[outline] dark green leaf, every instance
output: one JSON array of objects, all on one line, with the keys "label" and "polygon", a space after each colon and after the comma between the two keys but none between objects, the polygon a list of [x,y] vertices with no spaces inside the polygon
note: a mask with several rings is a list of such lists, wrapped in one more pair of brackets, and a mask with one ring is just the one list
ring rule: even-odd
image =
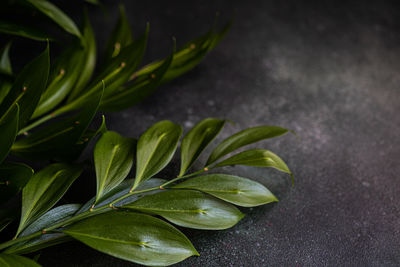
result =
[{"label": "dark green leaf", "polygon": [[181,147],[181,167],[179,175],[180,176],[184,175],[185,173],[191,166],[200,155],[210,142],[216,137],[223,127],[225,122],[226,121],[218,119],[212,118],[207,118],[202,121],[195,126],[189,132],[182,140]]},{"label": "dark green leaf", "polygon": [[161,83],[163,77],[170,66],[173,57],[173,53],[170,57],[166,58],[164,62],[158,67],[154,69],[148,73],[147,72],[135,77],[133,81],[129,84],[120,88],[120,89],[115,91],[109,96],[102,101],[100,109],[104,111],[118,111],[129,107],[138,104],[154,92]]},{"label": "dark green leaf", "polygon": [[26,65],[17,77],[13,86],[0,106],[0,114],[6,113],[16,103],[18,103],[20,108],[19,117],[19,130],[29,120],[40,98],[43,91],[46,86],[49,72],[49,46],[48,44],[46,50],[38,57]]},{"label": "dark green leaf", "polygon": [[225,201],[244,207],[252,207],[278,201],[278,200],[269,190],[259,183],[246,178],[223,174],[211,174],[193,178],[178,184],[173,188],[190,189],[198,190],[212,195]]},{"label": "dark green leaf", "polygon": [[164,168],[171,160],[175,152],[182,133],[182,129],[180,125],[175,124],[170,121],[164,120],[155,124],[142,134],[138,142],[136,159],[137,157],[136,177],[133,189],[135,188],[142,182],[150,178]]},{"label": "dark green leaf", "polygon": [[7,112],[6,114],[3,114],[3,116],[0,120],[0,163],[6,158],[15,139],[18,131],[19,108],[18,104],[14,104]]},{"label": "dark green leaf", "polygon": [[58,200],[62,197],[74,181],[80,174],[82,170],[80,166],[58,163],[49,165],[37,173],[32,177],[24,188],[22,194],[22,210],[20,224],[17,233],[18,234],[30,224],[56,204]]},{"label": "dark green leaf", "polygon": [[115,132],[107,131],[102,136],[97,143],[94,150],[94,160],[96,171],[97,187],[96,202],[106,193],[121,183],[126,178],[132,167],[134,160],[134,155],[136,144],[136,140],[132,138],[127,138],[122,136]]},{"label": "dark green leaf", "polygon": [[131,43],[133,39],[132,36],[132,31],[128,21],[126,17],[124,6],[120,3],[119,8],[120,14],[118,22],[113,31],[108,41],[105,53],[105,59],[108,60],[116,56],[120,53],[121,49],[125,47]]},{"label": "dark green leaf", "polygon": [[[100,207],[108,204],[122,196],[128,194],[131,188],[134,181],[133,179],[127,179],[104,195],[97,203],[95,207]],[[159,187],[167,181],[163,179],[153,178],[142,183],[137,187],[137,191],[145,190],[150,188]],[[119,206],[133,202],[142,197],[146,195],[157,193],[161,191],[161,190],[154,190],[142,193],[134,194],[128,197],[127,197],[115,204],[115,206]],[[89,210],[91,206],[95,203],[96,197],[94,197],[91,199],[81,207],[77,213],[78,214],[83,212]]]},{"label": "dark green leaf", "polygon": [[147,215],[130,212],[110,212],[88,218],[73,225],[64,231],[67,234],[93,248],[107,254],[129,261],[145,265],[158,266],[170,265],[181,261],[193,255],[199,255],[188,239],[178,230],[164,221]]},{"label": "dark green leaf", "polygon": [[[5,74],[12,75],[12,68],[9,56],[9,51],[11,46],[11,42],[8,42],[1,51],[0,54],[0,72]],[[1,99],[0,97],[0,101],[1,103]]]},{"label": "dark green leaf", "polygon": [[81,72],[79,77],[69,97],[68,98],[68,102],[70,102],[74,99],[82,94],[82,89],[83,91],[90,80],[94,71],[96,63],[96,42],[94,34],[87,12],[84,13],[83,33],[83,37],[82,39],[84,43],[84,55],[81,59]]},{"label": "dark green leaf", "polygon": [[19,216],[18,211],[18,210],[13,208],[9,208],[7,209],[0,209],[0,232],[2,231],[12,222]]},{"label": "dark green leaf", "polygon": [[12,267],[16,266],[27,267],[39,267],[41,266],[34,261],[28,258],[22,256],[16,255],[7,254],[1,253],[0,256],[0,265],[6,267]]},{"label": "dark green leaf", "polygon": [[174,223],[180,226],[198,229],[216,230],[229,228],[236,224],[244,215],[236,208],[230,204],[216,199],[198,191],[186,190],[171,190],[147,196],[146,196],[130,204],[123,206],[123,208],[133,209],[152,214],[157,214]]},{"label": "dark green leaf", "polygon": [[[60,222],[69,218],[73,216],[81,206],[80,204],[67,204],[55,208],[50,210],[44,214],[35,221],[24,230],[20,235],[21,237],[29,235],[42,230],[50,226]],[[7,249],[6,252],[10,254],[18,253],[19,254],[26,253],[30,253],[51,245],[64,242],[71,239],[62,233],[47,233],[35,238],[31,239],[25,242],[19,243]]]},{"label": "dark green leaf", "polygon": [[37,28],[28,26],[27,25],[17,24],[10,22],[0,21],[0,32],[2,33],[19,36],[39,41],[53,40],[52,39],[47,33],[43,32]]},{"label": "dark green leaf", "polygon": [[242,165],[258,167],[272,167],[280,171],[287,173],[291,175],[291,172],[285,163],[282,159],[272,152],[267,150],[261,149],[250,149],[252,150],[247,150],[237,154],[215,165],[215,168],[224,166],[233,165]]},{"label": "dark green leaf", "polygon": [[51,110],[64,100],[64,99],[72,89],[76,82],[81,76],[82,72],[82,59],[85,58],[84,49],[81,47],[80,42],[77,41],[67,49],[56,60],[51,69],[51,72],[49,76],[49,83],[46,89],[42,95],[33,115],[32,118],[38,117]]},{"label": "dark green leaf", "polygon": [[45,126],[14,143],[12,147],[12,153],[21,157],[32,159],[59,159],[70,160],[76,158],[81,152],[95,133],[86,131],[96,112],[102,96],[101,92],[97,92],[88,100],[84,109],[73,115],[63,120],[59,120],[51,124]]},{"label": "dark green leaf", "polygon": [[0,203],[3,204],[18,193],[26,184],[29,180],[33,174],[33,170],[28,166],[24,164],[18,163],[4,163],[0,165]]},{"label": "dark green leaf", "polygon": [[229,153],[243,146],[257,142],[261,140],[276,137],[284,134],[288,132],[288,130],[280,127],[274,126],[260,126],[246,129],[235,134],[229,137],[222,142],[214,149],[209,158],[206,165],[208,166],[217,160]]},{"label": "dark green leaf", "polygon": [[47,16],[60,26],[66,31],[80,38],[81,38],[81,34],[79,30],[73,21],[66,14],[53,4],[45,0],[25,0],[31,4],[41,12]]}]

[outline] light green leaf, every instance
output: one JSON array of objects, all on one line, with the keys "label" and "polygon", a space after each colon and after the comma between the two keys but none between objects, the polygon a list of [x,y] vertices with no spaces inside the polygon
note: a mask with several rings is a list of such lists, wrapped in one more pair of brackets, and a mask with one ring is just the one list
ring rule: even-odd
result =
[{"label": "light green leaf", "polygon": [[85,10],[84,14],[83,27],[83,35],[82,39],[84,43],[84,55],[81,59],[81,73],[68,98],[68,103],[82,94],[82,92],[86,87],[91,78],[95,68],[96,64],[96,52],[97,54],[96,46],[96,42],[94,34],[87,12]]},{"label": "light green leaf", "polygon": [[132,138],[127,138],[122,136],[115,132],[107,131],[102,136],[97,143],[94,150],[94,160],[96,172],[97,187],[96,202],[106,193],[121,183],[126,178],[132,167],[134,160],[134,155],[136,144],[136,140]]},{"label": "light green leaf", "polygon": [[102,96],[101,92],[96,92],[86,103],[85,107],[83,108],[75,114],[63,120],[58,120],[41,128],[25,137],[15,142],[12,147],[12,154],[25,158],[32,159],[54,159],[71,160],[79,156],[82,151],[96,132],[88,132],[87,129],[94,116],[95,115]]},{"label": "light green leaf", "polygon": [[182,126],[175,124],[170,121],[164,120],[155,124],[142,134],[138,142],[137,149],[137,153],[136,157],[137,159],[136,176],[133,188],[135,188],[142,182],[152,177],[164,168],[171,160],[177,148],[178,143],[182,133]]},{"label": "light green leaf", "polygon": [[[81,206],[80,204],[67,204],[52,209],[47,212],[40,217],[30,225],[23,231],[21,232],[20,237],[26,236],[42,230],[50,226],[65,220],[73,216]],[[65,242],[72,239],[63,233],[46,233],[36,238],[31,239],[25,242],[19,243],[7,249],[5,253],[12,254],[16,254],[14,253],[23,254],[30,253],[49,246]]]},{"label": "light green leaf", "polygon": [[65,193],[74,181],[80,174],[82,170],[80,166],[58,163],[49,165],[37,173],[32,177],[24,188],[22,194],[22,208],[20,224],[17,233],[17,235],[31,223],[54,206]]},{"label": "light green leaf", "polygon": [[172,188],[198,190],[212,195],[223,200],[239,206],[248,207],[252,207],[270,203],[273,202],[277,202],[278,200],[269,190],[259,183],[246,178],[223,174],[211,174],[192,178],[176,185]]},{"label": "light green leaf", "polygon": [[119,7],[120,14],[119,19],[109,39],[106,47],[105,56],[106,61],[116,56],[120,53],[121,49],[132,43],[133,38],[132,35],[132,31],[128,21],[126,17],[124,5],[120,4]]},{"label": "light green leaf", "polygon": [[43,91],[46,86],[49,72],[49,44],[43,53],[38,57],[26,65],[16,79],[13,86],[0,106],[0,114],[5,114],[13,107],[15,103],[18,103],[20,108],[19,115],[19,130],[29,120],[40,98]]},{"label": "light green leaf", "polygon": [[206,165],[208,166],[217,160],[231,152],[239,148],[262,140],[279,136],[284,134],[288,132],[288,130],[280,127],[274,126],[259,126],[257,127],[249,128],[239,132],[229,137],[222,142],[214,149],[209,158]]},{"label": "light green leaf", "polygon": [[130,204],[123,206],[123,207],[161,216],[175,224],[185,227],[198,229],[217,230],[230,228],[238,222],[244,215],[235,207],[225,202],[216,199],[198,191],[186,190],[171,190],[147,196],[146,196]]},{"label": "light green leaf", "polygon": [[252,150],[247,150],[239,153],[215,165],[215,168],[224,166],[233,165],[242,165],[258,167],[272,167],[280,171],[287,173],[291,175],[291,172],[285,163],[282,159],[272,152],[267,150],[261,149],[250,149]]},{"label": "light green leaf", "polygon": [[179,175],[180,176],[184,175],[185,173],[191,166],[200,155],[202,152],[215,137],[216,137],[223,127],[225,123],[225,120],[223,120],[212,118],[208,118],[203,120],[192,128],[186,136],[182,139],[181,148],[181,167]]},{"label": "light green leaf", "polygon": [[19,266],[24,267],[39,267],[41,266],[34,261],[28,258],[22,256],[16,255],[7,254],[1,253],[0,256],[0,266],[9,267]]},{"label": "light green leaf", "polygon": [[[149,96],[158,88],[161,83],[163,77],[170,66],[173,56],[173,52],[161,65],[154,69],[148,72],[144,72],[140,75],[135,77],[132,82],[128,84],[121,87],[106,98],[104,98],[101,104],[100,109],[103,111],[118,111],[122,110],[139,103]],[[175,45],[174,48],[175,51]]]},{"label": "light green leaf", "polygon": [[0,203],[3,204],[18,193],[27,183],[33,174],[33,170],[28,166],[24,164],[18,163],[4,163],[0,165]]},{"label": "light green leaf", "polygon": [[66,31],[78,37],[79,38],[81,38],[81,34],[79,30],[71,18],[70,18],[62,11],[56,6],[53,4],[45,0],[25,0],[31,4],[41,12],[47,16],[60,26]]},{"label": "light green leaf", "polygon": [[52,40],[54,38],[52,38],[46,33],[40,30],[36,27],[32,27],[25,25],[20,24],[16,24],[11,22],[0,21],[0,32],[3,33],[27,38],[35,40],[40,41]]},{"label": "light green leaf", "polygon": [[130,212],[110,212],[91,217],[79,222],[64,230],[65,233],[93,248],[102,252],[128,261],[151,266],[164,266],[173,264],[181,261],[193,255],[199,255],[189,240],[178,230],[169,224],[159,219],[147,215]]},{"label": "light green leaf", "polygon": [[44,114],[56,107],[68,94],[72,89],[76,82],[81,76],[82,72],[82,59],[86,57],[84,50],[81,46],[79,41],[76,41],[58,57],[52,67],[47,88],[43,93],[32,117],[35,118]]},{"label": "light green leaf", "polygon": [[17,134],[18,130],[19,107],[18,104],[14,104],[11,109],[9,109],[5,114],[4,113],[2,118],[0,118],[0,163],[6,158],[15,139]]}]

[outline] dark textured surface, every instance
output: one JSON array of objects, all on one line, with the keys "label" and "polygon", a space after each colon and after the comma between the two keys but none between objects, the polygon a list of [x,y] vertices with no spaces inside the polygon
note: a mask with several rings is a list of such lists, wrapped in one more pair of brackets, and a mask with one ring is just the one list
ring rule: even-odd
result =
[{"label": "dark textured surface", "polygon": [[[154,122],[163,119],[170,119],[189,127],[204,117],[228,118],[236,122],[236,126],[228,126],[224,132],[225,136],[243,128],[264,124],[280,125],[295,130],[298,136],[288,135],[278,139],[263,142],[257,146],[267,148],[277,153],[288,163],[295,175],[296,185],[290,188],[289,178],[272,170],[240,167],[232,168],[225,171],[255,179],[269,187],[281,200],[275,205],[243,210],[247,215],[236,227],[225,231],[185,231],[201,255],[182,262],[180,266],[400,266],[400,163],[400,74],[400,9],[387,1],[366,4],[362,2],[342,3],[335,1],[319,1],[309,4],[292,1],[216,1],[205,3],[201,1],[126,1],[128,15],[136,32],[141,32],[147,20],[151,22],[148,60],[168,54],[171,47],[170,37],[175,34],[180,44],[207,30],[216,11],[221,11],[223,20],[235,12],[235,23],[228,35],[203,63],[187,75],[165,86],[142,104],[120,113],[107,114],[109,128],[130,136],[137,136]],[[124,266],[130,264],[97,252],[77,243],[69,243],[42,251],[40,262],[46,266]],[[92,10],[92,18],[103,46],[113,23],[104,20],[101,10]],[[111,1],[105,3],[113,21],[117,13],[117,8]],[[78,16],[79,12],[71,8],[71,14]]]}]

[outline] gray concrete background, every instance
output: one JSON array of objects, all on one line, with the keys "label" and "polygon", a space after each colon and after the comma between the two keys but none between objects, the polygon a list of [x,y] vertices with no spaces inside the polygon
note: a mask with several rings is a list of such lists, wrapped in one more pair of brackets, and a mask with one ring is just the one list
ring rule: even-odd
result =
[{"label": "gray concrete background", "polygon": [[[252,178],[269,187],[280,199],[279,203],[252,209],[242,209],[248,215],[234,228],[223,231],[197,231],[183,230],[189,237],[201,255],[182,262],[177,266],[400,266],[400,163],[400,91],[400,9],[391,1],[364,2],[317,1],[313,2],[284,1],[125,1],[128,16],[136,33],[142,32],[146,21],[151,21],[151,30],[147,60],[167,55],[171,48],[170,36],[175,35],[179,45],[206,31],[211,24],[216,11],[221,12],[221,23],[235,13],[235,21],[231,31],[219,46],[196,68],[185,76],[163,87],[154,95],[141,104],[120,113],[106,114],[109,128],[126,135],[136,137],[157,120],[168,119],[184,125],[186,129],[205,117],[227,118],[236,122],[236,126],[226,126],[222,138],[247,127],[261,125],[280,125],[296,131],[298,136],[290,135],[260,143],[254,147],[268,148],[280,155],[294,172],[296,184],[292,189],[288,177],[269,169],[239,167],[223,169],[225,172]],[[46,266],[127,266],[131,264],[97,252],[78,243],[70,243],[44,250],[39,261]],[[102,48],[117,14],[117,6],[110,0],[105,4],[110,13],[110,21],[104,20],[101,10],[90,10]],[[176,158],[166,176],[174,174],[178,167]],[[70,7],[72,16],[79,16],[79,8]]]}]

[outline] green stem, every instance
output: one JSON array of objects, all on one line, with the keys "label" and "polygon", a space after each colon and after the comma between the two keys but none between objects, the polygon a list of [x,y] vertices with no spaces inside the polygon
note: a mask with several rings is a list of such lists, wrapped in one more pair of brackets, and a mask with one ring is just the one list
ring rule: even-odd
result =
[{"label": "green stem", "polygon": [[92,208],[87,211],[83,212],[64,221],[55,224],[40,231],[21,237],[0,244],[0,250],[1,250],[24,241],[26,241],[38,237],[43,234],[56,230],[57,228],[64,227],[68,225],[72,224],[78,221],[95,215],[107,209],[111,209],[116,204],[124,199],[133,195],[157,190],[162,189],[175,182],[182,179],[186,179],[200,174],[208,170],[208,168],[205,168],[198,171],[184,176],[178,177],[166,182],[158,187],[154,187],[138,191],[130,192],[118,198],[106,205],[96,208]]}]

